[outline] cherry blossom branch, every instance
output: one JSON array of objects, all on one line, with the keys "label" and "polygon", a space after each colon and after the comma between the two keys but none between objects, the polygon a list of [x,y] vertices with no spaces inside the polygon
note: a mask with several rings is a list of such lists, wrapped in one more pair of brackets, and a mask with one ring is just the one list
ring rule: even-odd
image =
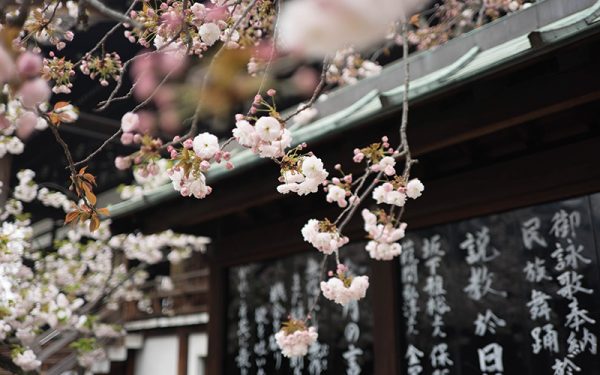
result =
[{"label": "cherry blossom branch", "polygon": [[[410,87],[410,81],[408,55],[409,54],[408,41],[408,25],[404,22],[402,26],[403,46],[404,86],[404,92],[401,123],[399,129],[400,143],[396,149],[394,155],[396,159],[403,157],[405,162],[402,178],[407,182],[410,172],[411,165],[417,161],[412,159],[408,142],[407,131],[409,108],[408,94]],[[379,171],[367,187],[361,192],[367,180],[374,173],[368,162],[364,174],[354,182],[358,184],[353,195],[355,199],[350,201],[349,206],[343,210],[333,223],[336,228],[338,236],[342,237],[343,230],[353,217],[361,204],[368,195],[371,194],[380,181],[384,174],[383,170]],[[316,308],[321,292],[315,299],[308,312],[305,322],[307,322]],[[342,265],[339,258],[339,249],[335,249],[334,253],[338,269]],[[329,254],[324,254],[322,264],[323,270]],[[399,219],[404,211],[404,207],[400,210]],[[321,272],[321,278],[323,281],[323,272]]]},{"label": "cherry blossom branch", "polygon": [[63,148],[63,152],[67,159],[68,164],[68,168],[72,174],[73,175],[77,174],[76,173],[75,167],[71,152],[70,151],[68,146],[61,136],[56,125],[50,124],[49,127],[51,130],[56,140],[61,146]]},{"label": "cherry blossom branch", "polygon": [[[95,46],[85,54],[84,54],[82,58],[74,64],[74,67],[80,65],[86,55],[90,55],[97,51],[100,47],[104,45],[109,36],[113,34],[117,29],[123,25],[124,21],[120,21],[115,25],[106,33],[103,36]],[[137,4],[138,0],[133,0],[131,5],[127,10],[125,14],[129,14]]]},{"label": "cherry blossom branch", "polygon": [[404,22],[402,26],[403,50],[404,84],[404,90],[402,110],[402,117],[400,129],[400,147],[405,154],[405,166],[403,174],[404,181],[408,181],[411,166],[413,162],[408,141],[407,131],[409,108],[410,73],[410,70],[408,60],[409,51],[408,40],[408,25]]},{"label": "cherry blossom branch", "polygon": [[325,88],[326,84],[326,80],[327,72],[329,69],[330,63],[328,58],[323,59],[323,65],[319,83],[315,89],[312,96],[308,102],[300,107],[296,111],[284,118],[285,123],[286,122],[295,116],[307,109],[313,106],[316,101],[320,96]]},{"label": "cherry blossom branch", "polygon": [[[136,60],[143,57],[147,57],[154,54],[161,52],[164,47],[173,42],[169,40],[169,42],[160,48],[156,50],[142,53],[134,56],[123,64],[122,69],[121,79],[118,80],[117,84],[110,94],[107,100],[98,102],[99,107],[94,111],[99,112],[105,110],[112,103],[115,96],[122,86],[123,85],[123,81],[122,77],[125,73],[130,65]],[[128,95],[132,94],[134,92],[130,90],[126,96],[120,99],[125,99],[129,97]]]},{"label": "cherry blossom branch", "polygon": [[[201,92],[202,93],[206,92],[209,77],[213,71],[215,62],[220,56],[226,47],[234,32],[251,10],[256,4],[258,0],[253,0],[244,10],[241,15],[231,29],[222,45],[212,58],[204,77]],[[187,133],[176,141],[172,141],[168,142],[158,149],[159,152],[166,150],[170,146],[176,143],[185,141],[195,135],[197,131],[200,114],[202,110],[203,103],[199,102],[195,109],[190,128]],[[102,151],[109,143],[113,141],[123,133],[121,128],[117,131],[87,157],[73,165],[78,166],[88,162]],[[114,99],[124,80],[120,79],[115,88],[111,93],[108,99],[98,104],[102,106],[97,109],[99,111],[106,109]],[[123,64],[123,72],[125,72],[129,65],[137,58],[161,51],[176,40],[174,36],[170,41],[155,51],[137,55]],[[171,74],[172,70],[161,82],[154,91],[142,104],[137,106],[137,109],[146,104],[154,95]],[[191,47],[188,43],[188,52]],[[133,91],[131,89],[126,97]]]},{"label": "cherry blossom branch", "polygon": [[[319,300],[322,293],[319,292],[315,297],[308,310],[308,314],[305,318],[305,323],[309,321],[308,320],[312,319],[312,316],[315,310],[318,305]],[[320,266],[319,279],[322,280],[324,279],[327,261],[329,255],[325,254],[324,254],[322,258]]]},{"label": "cherry blossom branch", "polygon": [[123,23],[133,26],[134,28],[143,29],[143,25],[127,16],[115,10],[108,7],[99,0],[79,0],[79,6],[84,8],[87,6],[94,9],[103,15],[110,18]]}]

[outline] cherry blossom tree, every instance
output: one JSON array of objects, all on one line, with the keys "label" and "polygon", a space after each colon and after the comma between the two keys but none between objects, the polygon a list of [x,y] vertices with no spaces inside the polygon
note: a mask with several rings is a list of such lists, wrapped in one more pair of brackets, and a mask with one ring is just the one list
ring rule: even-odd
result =
[{"label": "cherry blossom tree", "polygon": [[[213,192],[205,177],[216,164],[233,170],[232,155],[240,149],[248,149],[259,158],[269,159],[280,172],[279,180],[272,183],[280,194],[324,194],[324,199],[340,208],[337,218],[311,218],[297,234],[323,255],[320,290],[323,297],[341,305],[363,298],[369,286],[368,276],[356,275],[344,263],[339,250],[350,241],[343,231],[361,207],[368,243],[365,250],[375,260],[388,261],[399,255],[407,224],[401,220],[408,202],[421,196],[425,186],[411,175],[412,159],[407,134],[409,101],[406,94],[398,130],[400,141],[396,146],[384,135],[374,144],[357,144],[353,154],[347,156],[363,171],[359,174],[347,173],[338,161],[323,161],[305,144],[294,145],[290,125],[306,125],[318,114],[313,105],[324,91],[380,73],[379,57],[394,54],[404,57],[404,93],[410,90],[408,55],[411,48],[426,49],[527,5],[524,0],[442,0],[432,5],[423,0],[207,0],[129,1],[126,10],[112,9],[99,0],[0,1],[0,86],[0,156],[21,154],[32,132],[50,131],[64,152],[70,177],[63,192],[36,184],[34,170],[18,171],[16,187],[4,186],[11,194],[2,207],[0,233],[0,345],[10,350],[10,357],[0,357],[0,367],[16,373],[37,372],[48,354],[42,344],[53,331],[68,335],[81,367],[86,368],[105,355],[104,346],[124,334],[123,328],[109,317],[124,301],[145,301],[140,287],[149,277],[146,267],[161,261],[179,262],[207,246],[204,238],[168,232],[149,235],[134,233],[113,235],[110,231],[110,211],[97,205],[96,178],[87,165],[114,140],[136,148],[134,152],[116,157],[115,169],[132,171],[136,184],[121,189],[123,199],[138,199],[148,190],[168,183],[185,198],[205,199]],[[139,102],[122,116],[119,129],[82,160],[75,160],[61,133],[61,125],[78,122],[78,109],[68,99],[75,85],[100,85],[111,90],[96,110],[103,111],[118,102],[132,98]],[[201,121],[213,107],[209,92],[221,63],[235,52],[244,59],[248,77],[258,78],[255,94],[245,113],[231,114],[228,122],[234,126],[230,138],[223,139],[200,129]],[[279,58],[293,58],[299,65],[321,61],[322,72],[304,92],[308,99],[294,110],[282,111],[277,107],[278,91],[265,88],[269,72]],[[311,324],[311,315],[320,300],[313,300],[306,317],[287,320],[275,338],[285,357],[304,356],[319,334]],[[49,248],[36,246],[27,207],[33,202],[64,212],[65,229]],[[189,119],[178,118],[169,86],[191,66],[202,66],[194,80],[201,90]],[[111,20],[114,26],[77,60],[68,59],[63,52],[78,35],[78,30],[99,18]],[[125,60],[105,42],[117,33],[143,51]],[[166,138],[153,134],[148,123],[154,116],[178,135]],[[336,260],[336,272],[324,270],[330,255]],[[301,84],[311,74],[298,69]],[[326,171],[325,164],[335,164],[334,170]]]}]

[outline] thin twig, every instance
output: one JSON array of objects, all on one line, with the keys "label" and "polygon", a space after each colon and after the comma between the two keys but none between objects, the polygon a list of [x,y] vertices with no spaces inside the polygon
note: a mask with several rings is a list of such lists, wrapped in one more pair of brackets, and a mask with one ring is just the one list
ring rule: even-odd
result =
[{"label": "thin twig", "polygon": [[110,18],[123,23],[130,25],[135,28],[139,29],[143,29],[143,25],[127,16],[115,10],[108,7],[104,4],[98,0],[79,0],[79,6],[88,6],[94,9],[103,15]]},{"label": "thin twig", "polygon": [[[79,65],[87,55],[91,55],[92,54],[102,46],[106,42],[107,38],[115,32],[118,28],[122,26],[124,22],[120,21],[107,32],[90,51],[89,51],[78,61],[74,64],[75,67]],[[133,0],[132,4],[130,6],[127,10],[125,14],[129,14],[133,9],[137,3],[139,1],[137,0]]]},{"label": "thin twig", "polygon": [[284,122],[286,122],[295,116],[307,109],[313,106],[316,101],[322,93],[326,85],[326,77],[330,64],[328,58],[324,58],[323,65],[319,83],[315,89],[312,96],[309,101],[297,109],[296,111],[284,118]]}]

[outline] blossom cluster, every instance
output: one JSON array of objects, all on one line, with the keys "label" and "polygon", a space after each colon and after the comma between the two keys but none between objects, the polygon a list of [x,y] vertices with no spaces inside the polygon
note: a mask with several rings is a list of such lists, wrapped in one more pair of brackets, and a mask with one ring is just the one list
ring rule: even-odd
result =
[{"label": "blossom cluster", "polygon": [[282,160],[282,165],[280,181],[282,184],[277,187],[279,193],[285,194],[293,192],[301,196],[317,192],[319,186],[323,184],[328,176],[328,172],[324,168],[322,160],[313,155],[295,155],[295,153],[288,153]]},{"label": "blossom cluster", "polygon": [[347,276],[347,267],[342,264],[339,264],[335,275],[330,271],[329,276],[331,276],[329,280],[320,282],[320,287],[324,297],[339,304],[344,306],[353,301],[357,301],[365,297],[367,289],[369,285],[369,280],[368,276],[359,276],[353,277]]},{"label": "blossom cluster", "polygon": [[111,235],[109,220],[103,221],[97,230],[91,232],[87,223],[81,222],[70,226],[67,231],[60,233],[50,249],[43,247],[32,238],[33,231],[28,216],[23,210],[23,202],[30,204],[36,200],[46,206],[65,209],[69,203],[65,195],[42,188],[34,182],[35,172],[24,170],[18,173],[19,183],[0,211],[0,259],[3,277],[0,287],[0,340],[9,340],[17,345],[11,354],[13,362],[25,371],[37,370],[42,364],[31,348],[39,346],[39,334],[48,329],[59,331],[73,331],[84,337],[75,342],[73,348],[77,350],[79,364],[87,368],[103,356],[103,350],[96,338],[110,341],[122,336],[124,332],[120,327],[88,313],[86,306],[93,305],[102,299],[106,308],[116,310],[123,301],[141,300],[144,296],[140,288],[148,279],[149,273],[142,270],[132,271],[120,260],[124,258],[135,259],[144,265],[166,260],[176,263],[187,257],[194,251],[204,251],[209,241],[205,238],[178,234],[171,231],[150,235],[134,234]]},{"label": "blossom cluster", "polygon": [[[508,14],[527,8],[533,4],[534,0],[499,0],[479,2],[465,1],[444,0],[442,6],[437,6],[429,11],[415,16],[411,23],[413,27],[408,34],[409,43],[416,46],[418,50],[424,50],[435,47],[474,29]],[[402,39],[398,32],[393,32],[386,37],[398,44],[402,44]]]},{"label": "blossom cluster", "polygon": [[286,129],[279,119],[271,116],[264,116],[257,119],[253,124],[242,116],[236,121],[236,126],[233,130],[233,135],[239,144],[250,149],[259,156],[265,158],[282,158],[285,154],[285,149],[290,146],[292,140],[290,131]]},{"label": "blossom cluster", "polygon": [[192,252],[197,251],[204,252],[209,241],[208,238],[174,233],[173,231],[168,230],[157,234],[145,235],[138,233],[123,234],[114,236],[109,240],[108,245],[115,249],[121,249],[128,259],[136,259],[150,264],[154,264],[164,260],[164,256],[163,249],[169,249],[167,258],[171,263],[176,264],[182,260],[191,256]]},{"label": "blossom cluster", "polygon": [[183,140],[181,149],[177,150],[172,146],[168,148],[174,163],[172,167],[168,170],[168,174],[174,189],[179,192],[183,196],[193,196],[199,199],[204,198],[212,192],[212,188],[207,185],[205,173],[210,169],[213,163],[220,163],[224,160],[226,169],[231,169],[234,167],[230,159],[230,153],[222,151],[217,137],[207,132],[203,132],[192,139]]},{"label": "blossom cluster", "polygon": [[326,80],[328,84],[349,85],[356,83],[359,79],[366,78],[377,75],[381,72],[382,68],[378,63],[370,60],[363,59],[360,54],[356,52],[353,48],[346,48],[336,52],[326,73]]},{"label": "blossom cluster", "polygon": [[328,255],[336,251],[341,247],[349,242],[348,237],[340,235],[335,225],[326,219],[322,221],[314,219],[310,219],[301,230],[304,241],[309,242],[314,247],[321,252]]},{"label": "blossom cluster", "polygon": [[92,79],[99,78],[99,81],[102,86],[108,86],[110,79],[117,81],[120,80],[120,76],[123,68],[120,56],[115,52],[111,53],[107,53],[103,56],[93,56],[88,54],[81,60],[80,69],[83,74],[87,75]]},{"label": "blossom cluster", "polygon": [[404,237],[407,224],[405,223],[395,224],[390,216],[381,211],[375,213],[363,208],[362,215],[364,222],[364,229],[368,234],[370,240],[365,247],[371,258],[378,260],[390,260],[401,254],[402,248],[398,241]]},{"label": "blossom cluster", "polygon": [[281,348],[283,356],[290,358],[297,357],[301,357],[307,354],[309,347],[318,339],[318,333],[314,327],[307,327],[303,321],[295,320],[289,320],[280,331],[275,334],[275,338],[277,345]]},{"label": "blossom cluster", "polygon": [[[195,3],[188,9],[183,9],[184,1],[162,2],[156,9],[148,5],[140,10],[132,10],[130,14],[131,18],[143,25],[144,29],[133,29],[125,31],[125,36],[132,42],[136,42],[148,48],[152,43],[156,49],[162,49],[170,42],[177,45],[185,45],[189,43],[190,53],[200,56],[220,39],[225,40],[228,35],[228,42],[233,47],[237,46],[239,35],[236,30],[230,30],[226,21],[229,14],[226,8],[217,6],[207,7],[201,3]],[[181,35],[184,29],[187,35]]]}]

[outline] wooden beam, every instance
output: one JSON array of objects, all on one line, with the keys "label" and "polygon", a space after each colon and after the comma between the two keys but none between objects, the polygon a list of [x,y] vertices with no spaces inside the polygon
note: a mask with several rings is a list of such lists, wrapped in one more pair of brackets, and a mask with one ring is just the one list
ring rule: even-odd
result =
[{"label": "wooden beam", "polygon": [[[582,105],[600,99],[600,77],[592,75],[592,69],[582,69],[574,72],[545,75],[513,85],[504,87],[489,83],[496,95],[482,97],[481,93],[473,93],[471,99],[463,104],[442,112],[436,115],[436,111],[420,112],[416,108],[409,129],[409,137],[415,156],[421,155],[480,137]],[[437,103],[433,102],[427,108],[435,107]]]},{"label": "wooden beam", "polygon": [[401,362],[397,351],[392,348],[401,348],[399,340],[401,310],[399,300],[400,290],[399,292],[398,261],[385,262],[372,260],[370,263],[371,270],[370,285],[369,292],[372,293],[371,298],[373,306],[373,333],[374,375],[396,375],[400,373]]}]

